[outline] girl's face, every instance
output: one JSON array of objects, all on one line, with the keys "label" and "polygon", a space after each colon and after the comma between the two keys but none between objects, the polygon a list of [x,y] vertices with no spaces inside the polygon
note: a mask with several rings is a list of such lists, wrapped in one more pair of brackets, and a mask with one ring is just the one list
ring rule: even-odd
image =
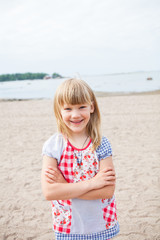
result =
[{"label": "girl's face", "polygon": [[62,118],[65,124],[69,129],[71,131],[71,135],[73,133],[82,133],[86,134],[86,127],[90,119],[90,114],[94,112],[94,107],[93,103],[91,104],[86,103],[84,104],[73,105],[67,104],[63,104],[65,105],[61,108],[61,112]]}]

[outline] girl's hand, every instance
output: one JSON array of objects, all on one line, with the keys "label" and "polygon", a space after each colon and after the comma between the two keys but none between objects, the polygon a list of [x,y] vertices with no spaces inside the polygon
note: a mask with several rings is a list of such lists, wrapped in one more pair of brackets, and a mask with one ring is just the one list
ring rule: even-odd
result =
[{"label": "girl's hand", "polygon": [[46,169],[45,170],[46,181],[50,183],[65,183],[67,182],[62,174],[58,168],[55,168],[50,166]]},{"label": "girl's hand", "polygon": [[93,185],[93,188],[96,189],[102,188],[106,186],[110,186],[115,185],[116,178],[115,176],[115,172],[113,168],[109,167],[107,168],[106,168],[100,171],[90,180]]}]

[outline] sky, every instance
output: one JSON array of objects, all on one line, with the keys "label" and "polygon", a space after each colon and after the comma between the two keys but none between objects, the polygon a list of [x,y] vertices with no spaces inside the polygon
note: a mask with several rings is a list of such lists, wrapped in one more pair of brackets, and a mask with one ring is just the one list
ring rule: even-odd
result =
[{"label": "sky", "polygon": [[0,74],[32,72],[44,72],[51,74],[55,72],[67,77],[77,74],[84,75],[105,74],[126,72],[143,71],[151,71],[160,70],[160,0],[59,0],[0,0]]}]

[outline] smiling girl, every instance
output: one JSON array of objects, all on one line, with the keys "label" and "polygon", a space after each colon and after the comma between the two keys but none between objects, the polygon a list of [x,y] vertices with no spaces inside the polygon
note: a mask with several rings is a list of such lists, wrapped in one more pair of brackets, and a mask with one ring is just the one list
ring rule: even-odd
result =
[{"label": "smiling girl", "polygon": [[42,188],[45,198],[52,202],[53,225],[53,229],[55,233],[56,239],[76,240],[83,239],[109,239],[115,236],[119,231],[119,225],[117,219],[114,193],[115,189],[115,173],[112,158],[112,151],[110,143],[106,137],[101,137],[100,128],[100,114],[97,102],[94,94],[90,87],[82,80],[70,79],[63,82],[57,90],[54,99],[54,110],[58,128],[58,133],[56,133],[47,140],[43,147]]}]

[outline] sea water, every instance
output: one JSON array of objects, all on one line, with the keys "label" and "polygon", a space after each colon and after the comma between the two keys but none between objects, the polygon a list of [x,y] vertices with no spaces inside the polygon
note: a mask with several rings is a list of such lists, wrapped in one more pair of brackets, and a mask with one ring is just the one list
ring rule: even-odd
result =
[{"label": "sea water", "polygon": [[[92,75],[81,75],[81,79],[85,80],[91,87],[95,91],[101,92],[116,93],[128,93],[145,92],[149,91],[160,90],[160,71],[154,71],[152,72],[144,72],[126,73],[116,74],[96,75],[90,76]],[[49,98],[49,99],[53,98],[56,89],[60,83],[68,78],[63,78],[61,79],[35,80],[21,80],[16,81],[0,82],[0,99],[32,99]],[[152,80],[147,80],[147,78],[152,78]]]}]

